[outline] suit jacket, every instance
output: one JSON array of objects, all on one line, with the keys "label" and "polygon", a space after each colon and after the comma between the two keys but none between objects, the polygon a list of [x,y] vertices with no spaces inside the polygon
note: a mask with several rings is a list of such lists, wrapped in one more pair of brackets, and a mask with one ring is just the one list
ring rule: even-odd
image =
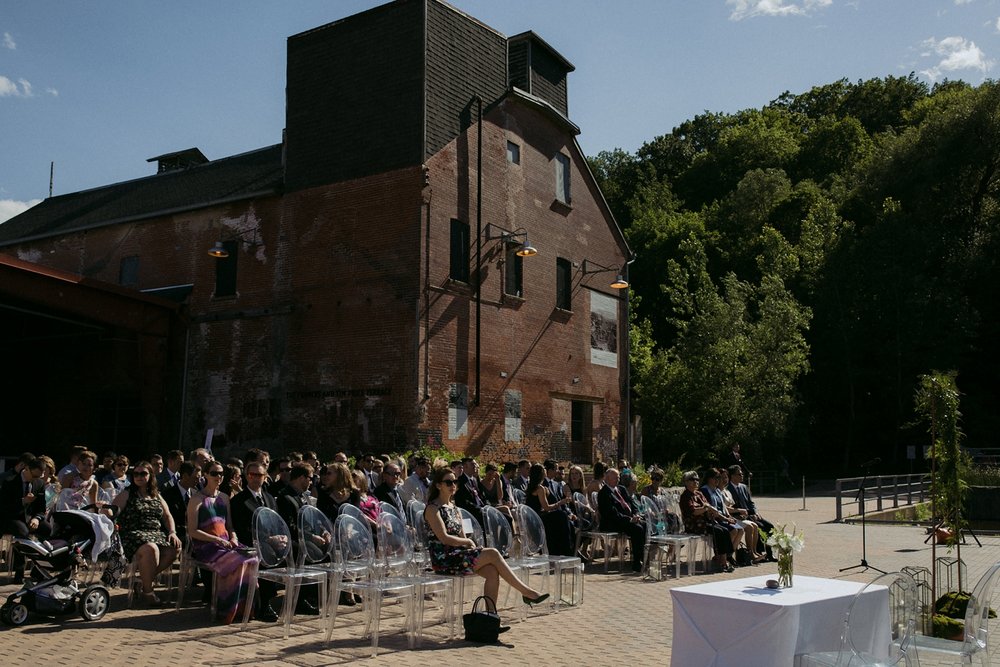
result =
[{"label": "suit jacket", "polygon": [[6,520],[21,520],[27,523],[32,518],[38,518],[41,522],[45,516],[45,499],[44,484],[41,479],[29,481],[31,491],[34,495],[33,501],[27,505],[22,504],[25,496],[24,483],[20,475],[16,476],[6,481],[0,489],[0,507]]},{"label": "suit jacket", "polygon": [[615,487],[618,492],[620,499],[616,499],[609,485],[604,485],[598,493],[598,510],[600,514],[601,530],[621,531],[632,524],[632,509],[627,499],[627,489],[621,486]]},{"label": "suit jacket", "polygon": [[[181,489],[178,484],[173,484],[160,491],[161,495],[165,502],[174,520],[175,529],[179,538],[183,541],[187,534],[187,512],[188,500],[182,496]],[[194,488],[188,491],[194,491]]]},{"label": "suit jacket", "polygon": [[757,510],[749,489],[746,485],[741,483],[737,485],[730,482],[727,487],[733,497],[735,506],[746,511],[752,516],[757,515]]},{"label": "suit jacket", "polygon": [[262,505],[258,503],[249,489],[244,489],[232,497],[230,503],[231,520],[235,531],[241,543],[248,545],[253,544],[252,520],[254,511],[261,506],[277,511],[277,506],[275,498],[261,488]]},{"label": "suit jacket", "polygon": [[275,498],[276,504],[276,510],[280,516],[284,519],[287,524],[296,547],[297,549],[298,531],[298,515],[299,509],[307,503],[306,498],[290,485],[285,485]]},{"label": "suit jacket", "polygon": [[373,494],[379,501],[389,503],[398,509],[405,522],[405,509],[404,504],[396,486],[394,485],[391,487],[384,482],[374,489]]},{"label": "suit jacket", "polygon": [[486,503],[483,497],[483,493],[478,479],[464,474],[458,478],[458,486],[454,500],[455,505],[468,511],[482,524],[483,523],[482,508]]},{"label": "suit jacket", "polygon": [[528,482],[529,481],[520,476],[520,474],[515,474],[514,479],[510,481],[513,488],[518,489],[522,491],[526,491]]},{"label": "suit jacket", "polygon": [[743,461],[742,456],[734,451],[730,450],[723,453],[720,458],[720,462],[724,468],[728,468],[734,465],[737,465],[741,468],[745,481],[749,481],[751,477],[751,473]]}]

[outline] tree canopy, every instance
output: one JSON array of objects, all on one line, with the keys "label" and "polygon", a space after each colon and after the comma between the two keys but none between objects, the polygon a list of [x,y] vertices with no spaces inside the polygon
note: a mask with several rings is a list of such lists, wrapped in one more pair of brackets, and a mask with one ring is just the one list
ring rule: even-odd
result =
[{"label": "tree canopy", "polygon": [[970,446],[990,446],[1000,418],[996,335],[1000,330],[1000,301],[997,297],[1000,202],[1000,84],[990,80],[976,87],[947,81],[930,88],[912,76],[820,85],[802,94],[785,93],[766,106],[730,114],[706,112],[653,139],[633,154],[617,149],[592,158],[592,168],[637,257],[632,269],[633,392],[637,412],[643,416],[645,459],[665,461],[687,452],[702,463],[736,440],[760,463],[777,465],[782,456],[799,465],[827,465],[839,471],[877,454],[900,470],[906,469],[907,445],[923,444],[913,417],[919,378],[935,367],[955,370],[965,398],[964,423]]}]

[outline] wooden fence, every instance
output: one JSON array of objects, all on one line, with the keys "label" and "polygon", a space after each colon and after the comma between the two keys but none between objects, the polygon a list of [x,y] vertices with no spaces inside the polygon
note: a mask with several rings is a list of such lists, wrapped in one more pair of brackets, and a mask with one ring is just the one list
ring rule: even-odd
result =
[{"label": "wooden fence", "polygon": [[871,502],[875,501],[874,511],[880,511],[887,507],[896,508],[922,502],[929,498],[930,478],[928,474],[909,474],[905,475],[888,475],[836,479],[836,521],[841,522],[845,516],[854,516],[861,514],[860,486],[863,480],[865,484],[864,500],[866,512],[872,511]]}]

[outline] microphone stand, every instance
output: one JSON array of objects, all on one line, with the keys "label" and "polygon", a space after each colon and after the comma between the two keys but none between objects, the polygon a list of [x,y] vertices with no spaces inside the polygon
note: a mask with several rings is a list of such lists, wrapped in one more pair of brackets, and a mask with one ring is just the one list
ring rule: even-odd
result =
[{"label": "microphone stand", "polygon": [[866,558],[866,501],[866,490],[865,485],[869,474],[870,464],[864,465],[865,471],[860,486],[857,498],[859,502],[862,527],[862,557],[860,563],[856,565],[841,568],[838,572],[843,572],[859,568],[864,568],[863,572],[872,569],[882,574],[886,574],[886,572],[869,564]]}]

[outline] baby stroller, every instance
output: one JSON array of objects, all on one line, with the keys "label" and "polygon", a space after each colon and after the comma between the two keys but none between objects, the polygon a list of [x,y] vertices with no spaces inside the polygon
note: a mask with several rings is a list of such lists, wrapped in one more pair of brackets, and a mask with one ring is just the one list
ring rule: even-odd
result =
[{"label": "baby stroller", "polygon": [[108,589],[100,584],[84,586],[77,580],[77,571],[89,560],[94,563],[102,551],[110,547],[114,525],[108,517],[80,510],[65,510],[52,513],[53,533],[49,540],[39,542],[33,539],[19,538],[14,541],[14,547],[30,566],[30,576],[22,588],[8,597],[7,601],[0,607],[0,621],[6,625],[19,626],[26,622],[31,611],[44,616],[65,616],[79,613],[87,622],[102,619],[109,607],[110,595]]}]

